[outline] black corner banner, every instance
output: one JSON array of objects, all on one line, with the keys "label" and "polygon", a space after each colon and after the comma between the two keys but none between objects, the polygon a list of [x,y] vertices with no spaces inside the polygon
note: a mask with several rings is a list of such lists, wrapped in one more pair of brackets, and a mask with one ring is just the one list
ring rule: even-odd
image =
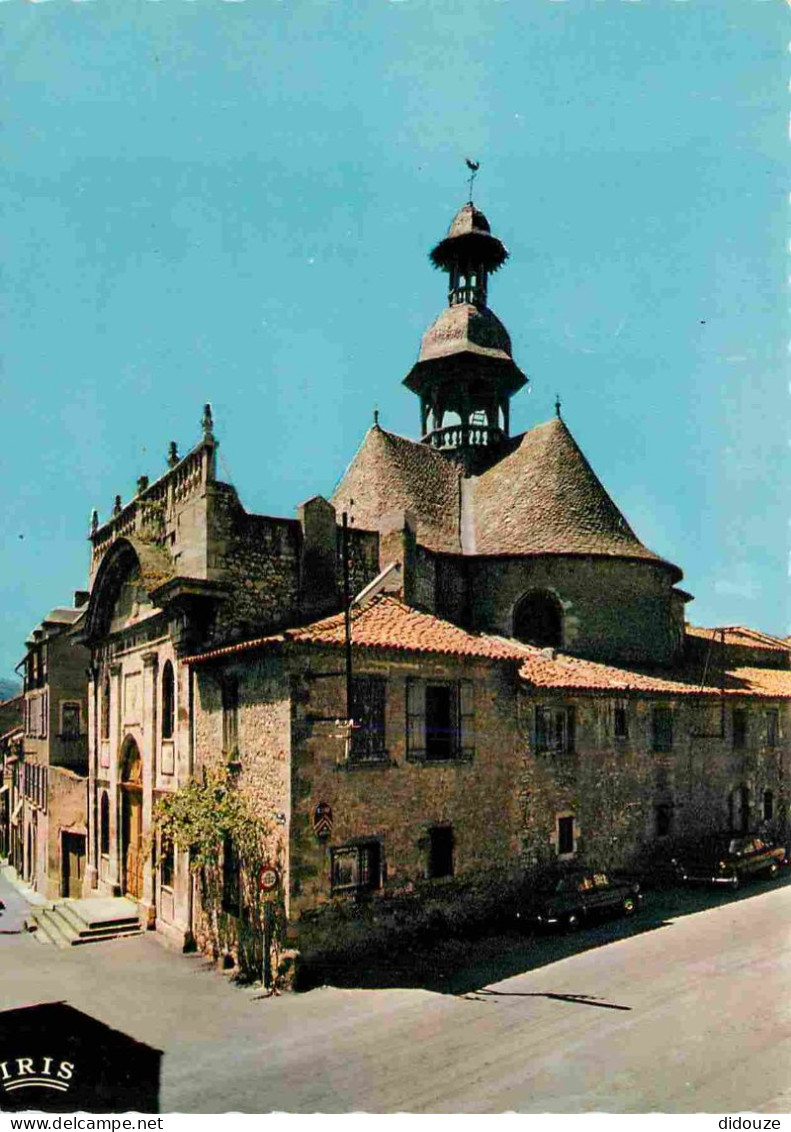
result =
[{"label": "black corner banner", "polygon": [[146,1113],[159,1113],[159,1089],[161,1052],[118,1031],[63,1002],[52,1002],[0,1012],[0,1110],[9,1112],[31,1110],[59,1113],[81,1111],[92,1113],[135,1111]]}]

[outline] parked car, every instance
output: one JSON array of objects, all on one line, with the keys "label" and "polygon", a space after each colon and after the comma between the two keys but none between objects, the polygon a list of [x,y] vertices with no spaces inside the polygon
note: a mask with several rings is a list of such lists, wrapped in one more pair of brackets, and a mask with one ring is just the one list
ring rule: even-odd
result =
[{"label": "parked car", "polygon": [[735,889],[748,877],[761,874],[773,877],[786,862],[786,850],[781,846],[767,842],[755,836],[736,836],[725,834],[702,842],[683,851],[675,861],[681,881],[693,883],[697,882],[729,885]]},{"label": "parked car", "polygon": [[535,925],[541,928],[558,927],[574,931],[589,920],[608,914],[632,915],[639,909],[642,899],[639,883],[629,880],[621,880],[602,872],[569,872],[554,877],[538,888],[526,894],[516,913],[518,922],[523,925]]}]

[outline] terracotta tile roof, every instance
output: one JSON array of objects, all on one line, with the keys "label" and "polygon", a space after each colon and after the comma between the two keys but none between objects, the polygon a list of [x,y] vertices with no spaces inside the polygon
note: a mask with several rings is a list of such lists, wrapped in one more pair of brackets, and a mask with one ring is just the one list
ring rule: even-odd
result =
[{"label": "terracotta tile roof", "polygon": [[732,646],[788,653],[791,649],[791,644],[788,639],[783,640],[743,626],[728,626],[720,628],[708,628],[694,626],[687,624],[685,628],[686,635],[693,638],[705,640],[714,640],[719,643],[723,632],[726,646]]},{"label": "terracotta tile roof", "polygon": [[531,687],[582,692],[638,693],[671,697],[695,695],[717,697],[724,691],[726,696],[755,696],[774,699],[791,697],[791,671],[748,667],[734,667],[724,673],[724,688],[720,687],[720,673],[709,672],[703,687],[700,669],[689,668],[670,671],[661,675],[637,670],[619,668],[588,660],[557,654],[553,657],[546,651],[536,650],[520,665],[520,675]]},{"label": "terracotta tile roof", "polygon": [[[352,639],[355,647],[361,647],[485,659],[497,661],[517,661],[524,656],[523,646],[518,643],[482,634],[474,634],[435,616],[410,607],[391,595],[383,595],[373,599],[363,607],[352,610]],[[335,614],[305,626],[286,630],[281,633],[214,650],[188,659],[193,664],[258,648],[289,643],[314,645],[343,646],[345,642],[343,614]]]},{"label": "terracotta tile roof", "polygon": [[[578,692],[647,694],[671,697],[695,695],[718,697],[721,693],[719,672],[710,676],[702,688],[700,670],[691,668],[660,674],[622,668],[557,653],[493,634],[474,634],[434,615],[409,607],[392,595],[380,595],[352,613],[352,640],[357,647],[518,663],[520,676],[531,688]],[[220,648],[187,659],[187,663],[196,664],[259,649],[290,644],[343,647],[345,640],[343,614],[335,614],[308,625]],[[774,699],[791,697],[791,671],[738,666],[725,673],[725,694],[732,696],[748,695]]]},{"label": "terracotta tile roof", "polygon": [[[478,478],[475,485],[476,552],[480,554],[586,554],[645,559],[659,563],[664,561],[641,543],[598,479],[563,421],[556,417],[514,439],[512,451]],[[682,572],[671,565],[678,581]]]},{"label": "terracotta tile roof", "polygon": [[374,426],[367,433],[360,448],[335,491],[331,500],[337,511],[348,510],[354,515],[355,527],[372,530],[379,529],[383,516],[399,510],[412,512],[416,520],[418,541],[429,549],[442,552],[460,553],[459,521],[460,503],[459,473],[453,463],[429,446],[401,437]]}]

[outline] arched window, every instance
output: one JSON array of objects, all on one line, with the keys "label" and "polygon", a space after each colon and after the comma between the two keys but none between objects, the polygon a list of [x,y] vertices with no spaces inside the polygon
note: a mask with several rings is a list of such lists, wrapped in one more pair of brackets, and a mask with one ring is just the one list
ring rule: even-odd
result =
[{"label": "arched window", "polygon": [[107,792],[103,791],[101,795],[100,806],[100,854],[103,856],[109,855],[110,849],[110,825],[109,800]]},{"label": "arched window", "polygon": [[101,739],[109,739],[110,735],[110,677],[106,674],[102,688],[101,711]]},{"label": "arched window", "polygon": [[559,602],[555,596],[547,591],[532,591],[521,598],[514,611],[513,628],[513,636],[519,640],[542,647],[560,648],[562,644],[562,610]]},{"label": "arched window", "polygon": [[173,667],[170,661],[166,661],[162,674],[162,724],[161,731],[163,739],[169,739],[173,737],[174,724],[175,692]]}]

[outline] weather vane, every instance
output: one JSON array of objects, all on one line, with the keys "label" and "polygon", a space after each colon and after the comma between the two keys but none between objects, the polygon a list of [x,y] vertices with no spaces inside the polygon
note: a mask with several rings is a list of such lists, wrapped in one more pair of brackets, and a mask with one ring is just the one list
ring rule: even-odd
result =
[{"label": "weather vane", "polygon": [[469,199],[472,203],[472,198],[473,186],[475,178],[481,164],[466,157],[465,161],[468,168],[471,172],[469,179]]}]

